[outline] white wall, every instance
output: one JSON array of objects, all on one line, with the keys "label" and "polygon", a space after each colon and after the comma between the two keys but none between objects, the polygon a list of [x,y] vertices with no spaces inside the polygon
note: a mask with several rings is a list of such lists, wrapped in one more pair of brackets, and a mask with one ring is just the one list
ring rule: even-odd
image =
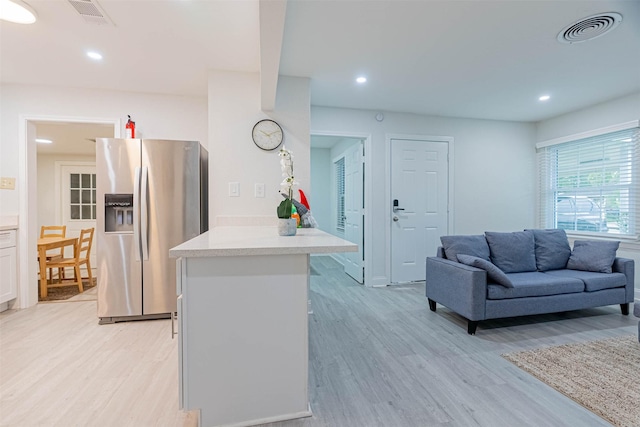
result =
[{"label": "white wall", "polygon": [[[640,92],[619,98],[584,109],[536,123],[537,138],[536,142],[540,142],[584,132],[631,121],[640,119]],[[636,296],[640,298],[640,276],[638,272],[640,264],[640,242],[634,242],[622,241],[620,248],[617,253],[618,256],[630,258],[635,260],[636,268],[635,282]]]},{"label": "white wall", "polygon": [[[137,136],[151,138],[199,140],[206,148],[208,132],[207,98],[183,97],[166,95],[148,94],[28,85],[0,85],[1,103],[0,176],[18,177],[20,168],[18,150],[21,143],[18,139],[20,116],[39,116],[111,119],[121,119],[122,123],[121,135],[124,135],[124,127],[128,113],[136,122]],[[0,191],[0,214],[18,214],[20,188],[22,184],[17,179],[15,191]]]},{"label": "white wall", "polygon": [[138,136],[150,138],[181,139],[198,140],[207,146],[208,125],[207,98],[189,97],[42,86],[5,84],[0,86],[0,100],[2,111],[0,119],[0,176],[16,177],[16,190],[0,190],[0,215],[19,215],[18,243],[19,247],[19,297],[16,303],[18,307],[26,307],[37,303],[37,263],[34,254],[36,250],[37,227],[36,156],[35,142],[31,140],[25,145],[24,136],[27,130],[19,128],[25,125],[25,119],[63,118],[72,121],[77,118],[90,119],[96,121],[121,119],[120,134],[124,135],[124,125],[128,113],[136,121]]},{"label": "white wall", "polygon": [[542,121],[536,124],[536,142],[540,142],[584,132],[622,123],[640,119],[640,92],[619,98],[587,108]]},{"label": "white wall", "polygon": [[[271,151],[260,150],[252,141],[251,132],[255,123],[262,119],[271,118],[280,124],[284,132],[284,146],[293,152],[294,160],[294,176],[305,193],[310,193],[309,79],[280,76],[278,87],[275,111],[261,112],[260,107],[260,74],[211,70],[209,74],[209,90],[210,190],[213,225],[275,224],[277,219],[276,209],[282,198],[279,193],[282,179],[278,153],[278,149]],[[254,186],[257,182],[265,184],[265,198],[254,198]],[[229,182],[238,182],[240,187],[240,197],[229,197]]]},{"label": "white wall", "polygon": [[42,225],[52,225],[56,224],[57,213],[56,211],[60,205],[60,200],[56,200],[56,189],[55,162],[60,161],[91,162],[95,163],[95,156],[63,154],[46,154],[38,153],[37,158],[37,175],[38,213],[37,228],[39,231]]},{"label": "white wall", "polygon": [[334,216],[331,206],[334,193],[332,186],[332,177],[333,175],[330,149],[326,148],[311,148],[310,157],[310,170],[311,188],[309,193],[305,192],[313,215],[318,224],[318,228],[331,234],[333,226],[332,216]]},{"label": "white wall", "polygon": [[371,258],[367,263],[372,269],[372,285],[381,285],[389,283],[390,269],[387,259],[390,246],[386,210],[390,195],[386,193],[388,162],[385,145],[387,134],[400,134],[453,137],[455,150],[453,155],[454,179],[452,183],[454,192],[454,218],[452,226],[452,234],[478,234],[488,230],[497,231],[513,231],[535,226],[535,125],[529,123],[435,117],[398,113],[385,113],[385,119],[381,123],[375,120],[376,111],[329,108],[325,107],[311,107],[311,133],[355,134],[371,134],[371,152],[366,153],[370,162],[370,170],[365,172],[372,178],[371,211],[369,217],[373,229]]}]

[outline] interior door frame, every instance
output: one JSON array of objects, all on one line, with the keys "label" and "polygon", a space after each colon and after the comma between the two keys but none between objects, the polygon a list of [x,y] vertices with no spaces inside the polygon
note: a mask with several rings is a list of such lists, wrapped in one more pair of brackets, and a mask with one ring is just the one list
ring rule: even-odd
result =
[{"label": "interior door frame", "polygon": [[115,138],[121,138],[121,118],[90,117],[20,114],[18,119],[19,163],[19,216],[18,233],[20,242],[27,242],[23,245],[19,245],[18,286],[18,301],[15,308],[27,308],[37,304],[38,300],[38,264],[35,256],[39,234],[37,227],[37,151],[35,139],[35,135],[31,139],[28,130],[32,122],[77,123],[109,124],[113,126]]},{"label": "interior door frame", "polygon": [[372,171],[371,163],[372,141],[371,133],[359,133],[335,131],[318,131],[310,130],[310,136],[326,136],[352,138],[360,139],[363,141],[364,153],[363,157],[364,167],[364,225],[363,229],[364,243],[363,251],[364,251],[363,261],[364,269],[364,286],[373,287],[372,268],[371,264],[372,260],[370,254],[372,254],[372,239],[373,231],[371,218],[372,206],[372,181],[371,177]]},{"label": "interior door frame", "polygon": [[454,138],[449,136],[438,136],[407,134],[385,134],[385,152],[387,172],[387,177],[385,185],[385,193],[386,197],[385,208],[385,219],[387,226],[385,229],[385,241],[387,242],[386,265],[386,270],[388,273],[389,284],[393,284],[391,281],[391,270],[392,266],[391,245],[392,219],[391,182],[392,174],[391,140],[408,140],[430,142],[445,142],[448,146],[448,204],[447,227],[447,234],[451,235],[455,233],[455,229],[453,220],[455,211],[454,206],[454,175]]}]

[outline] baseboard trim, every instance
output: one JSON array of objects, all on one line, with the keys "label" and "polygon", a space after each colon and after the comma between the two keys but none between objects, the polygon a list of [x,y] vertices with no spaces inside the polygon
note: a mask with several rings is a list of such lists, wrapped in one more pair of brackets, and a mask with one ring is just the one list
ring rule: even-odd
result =
[{"label": "baseboard trim", "polygon": [[310,417],[313,415],[309,405],[309,410],[295,413],[286,414],[270,417],[268,417],[229,424],[220,425],[219,427],[246,427],[259,425],[302,418]]}]

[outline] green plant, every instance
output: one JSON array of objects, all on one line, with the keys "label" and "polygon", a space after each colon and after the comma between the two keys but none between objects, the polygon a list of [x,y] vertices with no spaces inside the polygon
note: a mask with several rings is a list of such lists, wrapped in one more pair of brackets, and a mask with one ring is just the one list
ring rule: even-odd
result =
[{"label": "green plant", "polygon": [[279,204],[277,208],[277,212],[278,218],[286,219],[291,218],[292,207],[292,203],[290,198],[286,198]]}]

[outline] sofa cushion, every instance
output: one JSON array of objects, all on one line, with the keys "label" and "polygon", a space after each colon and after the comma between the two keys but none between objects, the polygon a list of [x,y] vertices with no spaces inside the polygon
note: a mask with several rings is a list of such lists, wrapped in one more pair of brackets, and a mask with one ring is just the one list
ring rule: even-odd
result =
[{"label": "sofa cushion", "polygon": [[488,261],[474,256],[459,254],[457,257],[458,261],[464,264],[485,270],[487,274],[489,281],[491,281],[506,287],[514,287],[507,275],[495,265]]},{"label": "sofa cushion", "polygon": [[490,284],[487,287],[487,298],[492,300],[528,297],[554,295],[560,294],[577,293],[584,291],[584,284],[582,280],[569,277],[559,277],[540,272],[524,272],[520,273],[511,273],[507,275],[514,286],[510,289],[500,285]]},{"label": "sofa cushion", "polygon": [[457,236],[441,236],[440,239],[444,248],[446,258],[453,261],[457,261],[457,255],[460,254],[469,255],[490,261],[490,254],[486,239],[481,235],[461,235]]},{"label": "sofa cushion", "polygon": [[566,268],[567,263],[571,254],[571,248],[569,244],[565,230],[561,229],[533,229],[535,248],[535,254],[537,270],[542,271],[557,270]]},{"label": "sofa cushion", "polygon": [[579,279],[584,282],[586,291],[591,292],[600,290],[620,287],[624,287],[626,284],[626,276],[621,273],[604,273],[564,269],[564,270],[547,271],[545,274],[552,275],[558,277],[570,277]]},{"label": "sofa cushion", "polygon": [[574,270],[579,270],[606,273],[612,273],[612,266],[616,256],[616,252],[619,246],[620,241],[605,241],[583,240],[576,240],[566,268]]},{"label": "sofa cushion", "polygon": [[506,233],[496,232],[485,232],[486,239],[490,250],[490,261],[506,273],[527,272],[536,271],[536,265],[534,235],[530,229],[526,231]]}]

